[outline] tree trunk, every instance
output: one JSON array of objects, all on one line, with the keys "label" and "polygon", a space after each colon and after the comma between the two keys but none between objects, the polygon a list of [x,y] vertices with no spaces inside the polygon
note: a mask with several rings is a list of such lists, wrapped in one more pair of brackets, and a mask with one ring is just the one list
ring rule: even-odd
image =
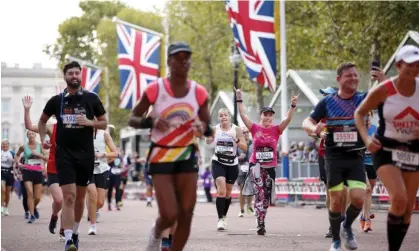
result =
[{"label": "tree trunk", "polygon": [[209,94],[210,100],[209,99],[209,104],[212,104],[213,100],[214,101],[218,91],[218,88],[216,84],[214,83],[212,70],[212,66],[210,58],[207,58],[206,61],[208,69]]}]

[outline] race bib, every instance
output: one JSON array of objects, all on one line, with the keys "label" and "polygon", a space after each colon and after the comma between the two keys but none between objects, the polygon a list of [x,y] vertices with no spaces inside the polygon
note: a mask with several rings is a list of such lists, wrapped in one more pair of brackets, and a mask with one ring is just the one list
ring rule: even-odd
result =
[{"label": "race bib", "polygon": [[121,169],[117,168],[112,168],[111,171],[111,173],[116,175],[121,174]]},{"label": "race bib", "polygon": [[74,114],[66,114],[62,115],[63,124],[68,124],[66,125],[73,124],[77,124],[76,117],[76,115]]},{"label": "race bib", "polygon": [[242,172],[248,172],[249,170],[249,165],[247,164],[245,165],[241,165],[240,168]]},{"label": "race bib", "polygon": [[333,141],[336,143],[356,142],[358,141],[357,132],[334,132],[333,135]]},{"label": "race bib", "polygon": [[28,164],[31,165],[41,165],[41,160],[39,159],[28,159]]},{"label": "race bib", "polygon": [[234,148],[231,146],[223,146],[217,145],[215,151],[218,153],[229,152],[233,152]]},{"label": "race bib", "polygon": [[256,151],[255,156],[257,161],[260,162],[269,162],[273,160],[274,156],[274,152],[272,148],[270,147],[260,147],[262,148],[257,148]]},{"label": "race bib", "polygon": [[419,153],[415,153],[404,151],[396,150],[392,150],[392,159],[395,163],[396,162],[408,165],[419,166]]}]

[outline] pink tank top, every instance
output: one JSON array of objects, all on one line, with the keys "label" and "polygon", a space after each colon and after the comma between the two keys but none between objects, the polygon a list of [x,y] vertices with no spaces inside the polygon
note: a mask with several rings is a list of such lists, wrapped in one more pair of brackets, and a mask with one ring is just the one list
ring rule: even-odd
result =
[{"label": "pink tank top", "polygon": [[253,123],[250,131],[252,135],[253,141],[252,154],[250,158],[250,163],[255,164],[259,162],[262,167],[276,167],[277,163],[277,147],[279,138],[282,133],[279,129],[279,125],[272,126],[268,128],[265,128],[258,124]]}]

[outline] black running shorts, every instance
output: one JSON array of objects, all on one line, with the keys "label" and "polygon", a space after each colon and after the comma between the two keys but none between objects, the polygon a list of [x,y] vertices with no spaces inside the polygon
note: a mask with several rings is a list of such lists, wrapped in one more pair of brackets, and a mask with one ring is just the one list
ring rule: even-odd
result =
[{"label": "black running shorts", "polygon": [[375,169],[373,165],[365,165],[365,167],[368,179],[371,180],[373,180],[377,179],[377,174]]},{"label": "black running shorts", "polygon": [[[335,187],[346,181],[352,181],[365,184],[366,182],[365,168],[363,154],[357,151],[352,152],[336,153],[326,153],[325,160],[325,167],[327,174],[327,180],[328,188],[332,190]],[[353,188],[350,182],[348,182],[348,187]]]},{"label": "black running shorts", "polygon": [[212,171],[213,179],[215,180],[219,177],[225,177],[227,185],[228,184],[234,184],[238,177],[239,171],[238,165],[230,166],[219,163],[218,161],[212,160]]},{"label": "black running shorts", "polygon": [[87,186],[93,174],[94,166],[94,153],[90,156],[81,158],[73,155],[75,154],[69,154],[66,150],[61,147],[57,146],[56,149],[56,163],[57,173],[59,178],[60,186],[71,184],[75,184],[78,186]]},{"label": "black running shorts", "polygon": [[48,175],[48,187],[52,185],[53,184],[58,184],[59,186],[59,179],[57,174],[50,173],[46,174]]},{"label": "black running shorts", "polygon": [[[392,152],[386,150],[380,149],[380,150],[373,154],[373,161],[375,169],[378,170],[381,166],[386,165],[393,165],[401,169],[402,171],[407,172],[415,172],[419,171],[419,165],[415,165],[415,164],[411,165],[409,164],[399,163],[393,160]],[[419,152],[413,153],[415,152],[410,152],[408,153],[415,157],[413,157],[412,160],[419,158]]]},{"label": "black running shorts", "polygon": [[9,187],[14,185],[14,177],[12,172],[8,170],[4,171],[2,169],[1,174],[1,180],[5,182],[6,183],[6,187]]},{"label": "black running shorts", "polygon": [[98,174],[93,174],[89,182],[89,184],[95,184],[96,188],[108,189],[109,175],[109,171],[105,171],[105,172]]},{"label": "black running shorts", "polygon": [[43,184],[44,180],[44,178],[42,172],[38,171],[35,171],[24,169],[22,171],[23,182],[31,182],[34,184],[32,185]]},{"label": "black running shorts", "polygon": [[321,181],[323,181],[327,186],[327,177],[325,167],[325,160],[323,156],[318,156],[319,171],[320,177],[319,177]]}]

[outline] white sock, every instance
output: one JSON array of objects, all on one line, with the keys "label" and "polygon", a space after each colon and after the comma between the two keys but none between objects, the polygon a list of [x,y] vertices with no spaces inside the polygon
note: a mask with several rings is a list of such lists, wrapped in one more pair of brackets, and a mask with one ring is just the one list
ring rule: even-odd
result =
[{"label": "white sock", "polygon": [[72,239],[73,230],[67,229],[65,231],[64,229],[65,243],[67,243],[67,241]]},{"label": "white sock", "polygon": [[147,197],[147,202],[152,202],[152,197]]},{"label": "white sock", "polygon": [[79,224],[81,223],[77,222],[75,222],[74,221],[73,226],[72,232],[74,232],[74,234],[78,234]]},{"label": "white sock", "polygon": [[91,224],[89,225],[93,228],[96,228],[96,224]]}]

